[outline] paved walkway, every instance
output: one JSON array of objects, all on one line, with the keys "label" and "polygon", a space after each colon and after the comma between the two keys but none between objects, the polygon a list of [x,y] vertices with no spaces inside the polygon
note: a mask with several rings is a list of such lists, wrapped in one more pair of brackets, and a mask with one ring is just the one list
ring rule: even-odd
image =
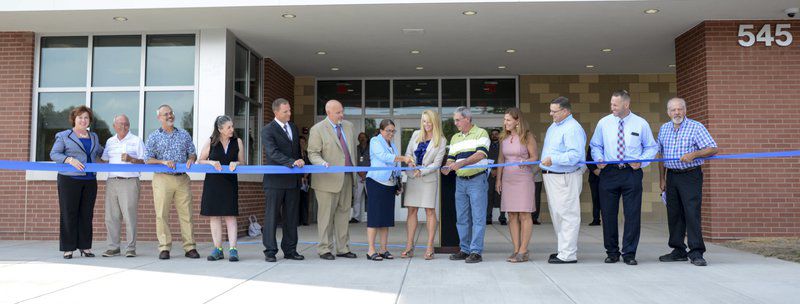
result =
[{"label": "paved walkway", "polygon": [[[319,260],[313,245],[304,242],[300,249],[307,259],[303,261],[280,260],[276,263],[264,263],[260,240],[244,239],[239,247],[242,261],[235,263],[224,261],[209,262],[205,260],[211,244],[201,244],[202,260],[192,260],[183,257],[180,246],[176,246],[171,261],[157,260],[156,243],[140,241],[138,258],[99,258],[103,242],[95,242],[96,258],[86,258],[62,259],[55,241],[0,241],[0,303],[264,303],[287,299],[296,303],[632,303],[798,303],[800,294],[800,265],[708,244],[708,267],[696,267],[688,263],[659,263],[656,258],[667,251],[665,224],[644,224],[638,255],[639,266],[603,263],[602,233],[599,227],[581,227],[578,264],[552,266],[545,261],[556,246],[553,230],[549,225],[535,226],[531,249],[533,261],[514,265],[503,260],[512,250],[506,226],[494,225],[487,228],[484,262],[472,265],[448,260],[446,255],[437,255],[434,261],[426,261],[420,258],[375,262],[365,260],[366,246],[352,246],[359,259]],[[365,242],[366,236],[364,224],[351,225],[353,242]],[[390,242],[398,245],[404,238],[404,228],[401,224],[391,230]],[[301,241],[316,241],[316,226],[301,228]],[[397,257],[402,248],[391,248]],[[425,249],[417,249],[420,256]]]}]

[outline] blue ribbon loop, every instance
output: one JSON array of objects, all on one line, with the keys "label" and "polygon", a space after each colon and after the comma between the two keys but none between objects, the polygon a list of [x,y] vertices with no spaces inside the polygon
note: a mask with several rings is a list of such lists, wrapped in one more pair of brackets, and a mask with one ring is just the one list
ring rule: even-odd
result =
[{"label": "blue ribbon loop", "polygon": [[[187,170],[185,164],[177,163],[174,170],[163,165],[147,164],[109,164],[87,163],[84,172],[143,172],[166,173],[179,173],[183,172],[200,173],[247,174],[289,174],[357,172],[394,170],[398,171],[415,170],[415,168],[407,167],[358,167],[336,166],[326,167],[318,165],[307,165],[302,168],[293,168],[271,165],[247,166],[238,166],[234,171],[230,171],[228,166],[222,166],[222,171],[217,171],[212,165],[198,164],[193,165]],[[0,170],[11,170],[20,171],[25,170],[42,171],[80,172],[69,164],[42,162],[35,162],[0,160]],[[708,160],[739,159],[779,158],[800,157],[800,150],[785,151],[758,153],[749,153],[720,155],[699,159]],[[587,162],[583,161],[579,164],[614,164],[638,162],[662,162],[680,160],[677,158],[659,158],[655,159],[631,160],[597,162],[591,161]],[[472,165],[463,167],[463,169],[478,168],[491,168],[524,165],[538,165],[541,161],[483,165]]]}]

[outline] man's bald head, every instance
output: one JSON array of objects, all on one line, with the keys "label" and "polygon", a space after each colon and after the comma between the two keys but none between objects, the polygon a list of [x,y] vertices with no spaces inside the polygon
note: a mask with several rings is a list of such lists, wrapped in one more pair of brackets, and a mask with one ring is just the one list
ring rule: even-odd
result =
[{"label": "man's bald head", "polygon": [[342,104],[336,100],[329,100],[325,106],[325,111],[328,118],[331,121],[335,124],[340,124],[344,117]]}]

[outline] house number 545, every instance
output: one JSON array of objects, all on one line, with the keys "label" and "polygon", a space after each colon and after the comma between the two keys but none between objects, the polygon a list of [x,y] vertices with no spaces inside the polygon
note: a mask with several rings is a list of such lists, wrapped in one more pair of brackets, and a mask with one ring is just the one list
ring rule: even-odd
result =
[{"label": "house number 545", "polygon": [[788,46],[792,44],[793,37],[789,31],[790,27],[790,24],[781,24],[775,25],[774,35],[771,33],[772,25],[766,24],[754,35],[754,25],[750,24],[740,24],[738,35],[740,38],[738,42],[740,46],[747,47],[753,46],[757,42],[761,43],[762,42],[767,46],[772,46],[773,42],[782,47]]}]

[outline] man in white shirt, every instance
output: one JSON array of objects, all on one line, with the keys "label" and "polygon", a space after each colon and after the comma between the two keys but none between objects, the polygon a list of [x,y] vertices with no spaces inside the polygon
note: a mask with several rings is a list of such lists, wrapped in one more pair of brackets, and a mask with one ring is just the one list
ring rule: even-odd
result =
[{"label": "man in white shirt", "polygon": [[[105,201],[105,223],[107,230],[108,249],[101,256],[108,257],[120,255],[120,240],[121,218],[124,218],[126,227],[126,239],[127,243],[125,257],[135,257],[137,216],[140,188],[140,172],[109,172],[106,184]],[[143,159],[145,155],[143,141],[137,136],[130,133],[130,122],[127,116],[122,114],[115,116],[113,125],[116,135],[107,140],[106,147],[101,159],[107,161],[111,164],[144,164]]]}]

